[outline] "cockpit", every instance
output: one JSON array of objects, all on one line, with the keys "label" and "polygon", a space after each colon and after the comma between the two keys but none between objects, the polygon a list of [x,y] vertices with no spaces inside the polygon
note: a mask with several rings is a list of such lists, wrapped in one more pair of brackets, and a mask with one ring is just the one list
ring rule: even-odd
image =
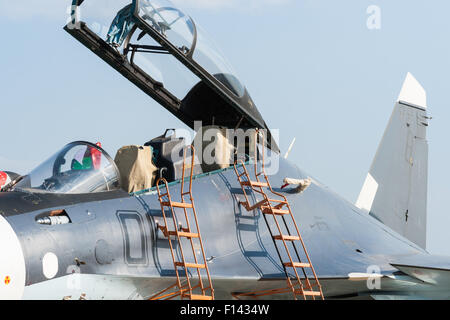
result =
[{"label": "cockpit", "polygon": [[[200,161],[198,156],[187,145],[184,138],[177,138],[175,129],[169,129],[164,134],[153,139],[143,145],[131,145],[122,147],[118,150],[114,159],[101,147],[101,143],[92,143],[80,141],[71,143],[67,145],[25,176],[20,176],[2,191],[16,191],[36,193],[75,194],[83,194],[115,191],[121,189],[130,194],[154,188],[159,178],[164,178],[169,182],[179,181],[182,177],[184,163],[194,163],[192,171],[194,175],[230,167],[233,154],[234,147],[229,144],[221,130],[214,131],[217,135],[215,139],[215,147],[226,151],[224,160],[218,159],[208,163]],[[203,136],[195,139],[193,144],[200,143],[199,150],[203,148]]]},{"label": "cockpit", "polygon": [[116,165],[107,153],[102,149],[100,144],[92,144],[88,142],[74,142],[67,145],[62,149],[29,173],[28,175],[21,177],[19,181],[14,185],[14,190],[19,190],[40,193],[51,193],[74,194],[103,192],[116,190],[120,188],[120,174]]},{"label": "cockpit", "polygon": [[[214,135],[224,162],[209,164],[196,159],[194,175],[228,167],[231,154],[237,147],[231,146],[225,138],[227,130],[248,130],[261,129],[266,130],[267,147],[278,153],[278,148],[272,139],[266,124],[244,85],[208,35],[194,20],[167,0],[73,0],[71,19],[64,29],[95,54],[193,130],[200,121],[202,131],[197,133],[200,147],[204,141],[202,134],[207,128],[216,130]],[[185,140],[166,133],[142,145],[125,146],[118,151],[114,160],[98,145],[86,142],[76,142],[69,144],[29,174],[14,182],[14,188],[36,192],[80,194],[111,191],[121,189],[131,193],[154,186],[157,177],[164,177],[170,182],[181,178]]]}]

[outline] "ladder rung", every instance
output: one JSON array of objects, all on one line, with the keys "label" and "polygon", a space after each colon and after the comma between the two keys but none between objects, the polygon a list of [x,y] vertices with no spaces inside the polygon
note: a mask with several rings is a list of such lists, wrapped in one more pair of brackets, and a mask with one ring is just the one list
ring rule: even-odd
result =
[{"label": "ladder rung", "polygon": [[277,236],[272,237],[276,240],[280,240],[293,241],[300,241],[300,237],[296,236],[277,235]]},{"label": "ladder rung", "polygon": [[299,295],[312,296],[320,296],[322,295],[320,291],[307,291],[299,290],[295,290],[295,294]]},{"label": "ladder rung", "polygon": [[311,268],[311,265],[308,263],[292,262],[294,263],[288,262],[290,263],[286,263],[282,264],[286,267],[295,268]]},{"label": "ladder rung", "polygon": [[187,294],[183,294],[183,297],[186,298],[190,298],[192,300],[213,300],[213,297],[211,296],[200,295],[196,295],[192,294],[193,295]]},{"label": "ladder rung", "polygon": [[193,205],[189,203],[171,202],[162,202],[163,206],[173,207],[180,208],[193,208]]},{"label": "ladder rung", "polygon": [[249,181],[244,181],[246,182],[242,182],[242,185],[246,186],[259,187],[266,187],[270,186],[268,184],[263,182]]},{"label": "ladder rung", "polygon": [[241,202],[247,210],[248,211],[252,211],[258,208],[260,208],[265,205],[267,205],[267,204],[266,200],[263,200],[257,203],[252,206],[250,206],[245,202]]},{"label": "ladder rung", "polygon": [[263,213],[267,214],[284,215],[290,214],[290,211],[288,210],[284,210],[272,208],[266,207],[267,208],[263,208]]},{"label": "ladder rung", "polygon": [[269,202],[276,202],[280,203],[287,204],[287,201],[283,200],[271,199],[269,199]]},{"label": "ladder rung", "polygon": [[175,262],[175,265],[179,267],[191,268],[204,269],[206,268],[206,265],[204,264],[187,263],[179,262]]},{"label": "ladder rung", "polygon": [[[183,232],[178,232],[178,234],[180,237],[193,238],[199,238],[199,234],[195,233]],[[177,232],[175,231],[171,231],[168,233],[172,236],[177,236]]]}]

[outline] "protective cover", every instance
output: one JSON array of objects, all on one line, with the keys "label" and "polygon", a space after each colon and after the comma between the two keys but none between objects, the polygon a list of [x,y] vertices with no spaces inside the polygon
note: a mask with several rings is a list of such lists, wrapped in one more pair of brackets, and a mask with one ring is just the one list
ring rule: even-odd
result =
[{"label": "protective cover", "polygon": [[234,146],[229,141],[226,136],[226,128],[221,128],[217,126],[207,126],[202,128],[201,128],[194,139],[193,145],[196,150],[203,150],[203,154],[197,155],[200,161],[203,172],[209,172],[227,168],[234,163]]},{"label": "protective cover", "polygon": [[152,149],[148,147],[133,145],[131,146],[126,146],[120,149],[117,153],[115,159],[116,164],[119,169],[121,175],[122,187],[124,190],[130,193],[139,191],[151,188],[156,180],[157,168],[152,162]]}]

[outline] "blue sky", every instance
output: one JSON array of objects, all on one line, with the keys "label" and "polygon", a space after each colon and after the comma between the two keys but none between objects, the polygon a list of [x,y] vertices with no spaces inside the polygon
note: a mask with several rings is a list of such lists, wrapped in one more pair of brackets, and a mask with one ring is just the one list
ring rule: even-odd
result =
[{"label": "blue sky", "polygon": [[[355,203],[407,72],[411,72],[427,90],[429,111],[433,118],[428,133],[430,151],[428,249],[433,253],[450,255],[449,241],[450,213],[446,199],[450,194],[449,144],[450,130],[450,110],[448,103],[450,64],[449,20],[450,2],[443,0],[426,1],[412,0],[340,0],[177,0],[190,15],[212,35],[240,76],[270,127],[280,129],[281,149],[285,151],[293,138],[298,139],[289,158],[350,201]],[[3,44],[0,54],[1,121],[0,168],[25,173],[67,143],[76,140],[102,141],[105,149],[113,155],[122,145],[141,144],[162,133],[166,127],[184,128],[182,124],[63,31],[69,0],[29,0],[25,2],[0,0],[0,22]],[[381,10],[381,30],[367,29],[367,7],[377,5]]]}]

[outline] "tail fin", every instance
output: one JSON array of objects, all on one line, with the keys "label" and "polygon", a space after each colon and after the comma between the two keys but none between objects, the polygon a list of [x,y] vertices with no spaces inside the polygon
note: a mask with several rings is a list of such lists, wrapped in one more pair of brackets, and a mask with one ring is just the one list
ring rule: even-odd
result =
[{"label": "tail fin", "polygon": [[411,241],[426,249],[428,162],[428,144],[426,138],[426,130],[428,126],[426,92],[413,76],[408,73],[398,100],[363,187],[356,204],[359,208],[367,210],[370,214]]}]

